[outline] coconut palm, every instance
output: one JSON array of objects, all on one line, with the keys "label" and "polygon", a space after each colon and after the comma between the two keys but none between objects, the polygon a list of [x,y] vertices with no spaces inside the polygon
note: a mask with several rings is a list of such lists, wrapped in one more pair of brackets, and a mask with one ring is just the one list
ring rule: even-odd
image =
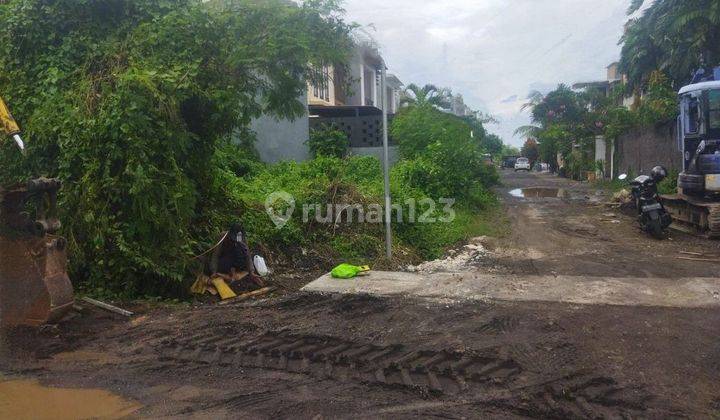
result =
[{"label": "coconut palm", "polygon": [[514,136],[533,138],[539,137],[542,130],[542,127],[535,125],[526,125],[517,128],[514,132]]},{"label": "coconut palm", "polygon": [[449,90],[444,88],[439,88],[432,84],[427,84],[421,88],[415,84],[411,84],[406,87],[402,100],[401,98],[401,105],[408,106],[430,106],[442,109],[449,109],[451,106],[451,100],[452,96]]},{"label": "coconut palm", "polygon": [[[645,87],[652,72],[660,70],[668,74],[678,86],[688,82],[693,71],[701,67],[720,65],[720,0],[657,0],[638,17],[630,22],[621,41],[623,45],[620,68],[623,73],[627,74],[629,83],[632,88]],[[629,12],[633,13],[640,9],[645,2],[638,0],[633,0]]]}]

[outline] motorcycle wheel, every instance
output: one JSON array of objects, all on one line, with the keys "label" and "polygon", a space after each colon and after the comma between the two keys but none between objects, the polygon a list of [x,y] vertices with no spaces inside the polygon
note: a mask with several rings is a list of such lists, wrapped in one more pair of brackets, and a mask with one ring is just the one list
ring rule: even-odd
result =
[{"label": "motorcycle wheel", "polygon": [[664,231],[660,219],[655,219],[648,222],[647,228],[649,232],[654,238],[659,239],[664,239],[665,235],[664,236]]}]

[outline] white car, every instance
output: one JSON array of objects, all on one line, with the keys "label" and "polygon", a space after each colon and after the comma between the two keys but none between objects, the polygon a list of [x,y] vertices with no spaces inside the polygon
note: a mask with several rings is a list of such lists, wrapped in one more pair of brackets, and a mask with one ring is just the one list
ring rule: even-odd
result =
[{"label": "white car", "polygon": [[521,170],[530,171],[531,167],[530,168],[530,163],[528,158],[527,158],[522,157],[517,159],[514,166],[514,170],[517,171]]}]

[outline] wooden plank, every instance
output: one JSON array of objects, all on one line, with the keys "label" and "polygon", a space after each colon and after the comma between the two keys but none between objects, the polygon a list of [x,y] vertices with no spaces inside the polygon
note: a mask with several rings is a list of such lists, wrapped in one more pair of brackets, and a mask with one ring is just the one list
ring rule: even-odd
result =
[{"label": "wooden plank", "polygon": [[275,287],[267,287],[260,289],[239,295],[235,298],[227,300],[220,302],[221,305],[227,303],[234,302],[233,303],[249,299],[249,298],[262,295],[267,294],[275,290]]},{"label": "wooden plank", "polygon": [[109,311],[115,313],[128,317],[134,316],[134,313],[106,303],[87,297],[83,297],[82,300],[85,302],[101,308]]},{"label": "wooden plank", "polygon": [[692,261],[707,262],[720,263],[720,259],[701,258],[685,257],[675,257],[678,259]]},{"label": "wooden plank", "polygon": [[690,255],[702,257],[703,256],[705,256],[705,254],[696,252],[683,251],[679,251],[680,254]]}]

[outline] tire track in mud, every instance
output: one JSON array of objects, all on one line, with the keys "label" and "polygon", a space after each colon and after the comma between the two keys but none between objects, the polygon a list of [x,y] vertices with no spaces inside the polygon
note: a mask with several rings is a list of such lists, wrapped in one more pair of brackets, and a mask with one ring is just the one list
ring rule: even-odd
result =
[{"label": "tire track in mud", "polygon": [[[459,405],[481,404],[503,409],[525,416],[544,418],[620,418],[635,417],[645,412],[648,396],[640,389],[627,389],[620,386],[613,379],[592,373],[570,374],[547,381],[537,380],[528,385],[528,379],[537,375],[526,370],[513,357],[478,355],[448,350],[414,350],[402,345],[382,346],[358,343],[333,337],[291,334],[287,332],[267,333],[253,338],[231,337],[206,332],[201,334],[162,340],[155,348],[162,361],[178,361],[225,367],[241,367],[273,370],[306,375],[317,378],[416,391],[423,397],[434,396],[443,398],[460,396],[467,400]],[[234,403],[242,405],[267,402],[264,397],[252,395],[247,401],[240,399]]]},{"label": "tire track in mud", "polygon": [[200,334],[180,339],[164,340],[157,349],[163,358],[204,363],[278,370],[343,381],[350,381],[414,389],[424,394],[430,393],[456,395],[472,387],[500,386],[512,383],[523,370],[513,359],[499,357],[470,355],[453,351],[411,350],[402,345],[383,346],[356,343],[336,338],[282,333],[268,333],[251,340],[235,337],[229,338],[212,334]]},{"label": "tire track in mud", "polygon": [[541,386],[532,387],[527,390],[529,395],[522,398],[513,398],[502,401],[496,401],[493,405],[524,416],[539,418],[583,419],[630,418],[644,417],[651,397],[640,388],[628,388],[620,386],[616,381],[611,378],[586,374],[574,374],[545,384]]}]

